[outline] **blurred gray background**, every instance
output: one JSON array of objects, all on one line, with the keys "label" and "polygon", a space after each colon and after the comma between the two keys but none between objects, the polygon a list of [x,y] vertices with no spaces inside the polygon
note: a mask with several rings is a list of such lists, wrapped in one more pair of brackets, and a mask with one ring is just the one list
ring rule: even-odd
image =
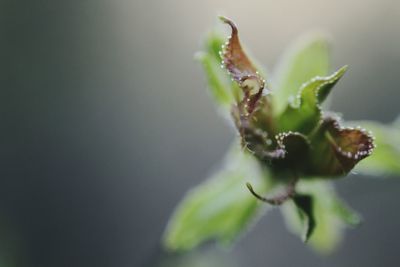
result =
[{"label": "blurred gray background", "polygon": [[239,25],[242,39],[257,58],[271,69],[276,63],[285,46],[301,34],[314,29],[325,30],[333,37],[333,68],[348,64],[350,69],[333,93],[332,109],[344,113],[346,119],[373,119],[389,123],[399,114],[400,42],[400,2],[395,0],[265,1],[153,1],[116,0],[48,1],[0,0],[0,262],[0,266],[83,266],[190,266],[397,266],[400,261],[400,217],[399,211],[400,177],[386,180],[354,176],[336,182],[340,192],[353,207],[362,213],[365,221],[361,228],[347,232],[345,241],[338,251],[327,257],[318,256],[287,231],[277,210],[267,215],[231,252],[221,251],[212,246],[188,255],[166,255],[159,249],[159,240],[170,214],[187,189],[201,181],[217,166],[235,135],[217,114],[205,89],[205,77],[192,55],[200,48],[202,36],[217,23],[216,15],[222,14],[231,17]]}]

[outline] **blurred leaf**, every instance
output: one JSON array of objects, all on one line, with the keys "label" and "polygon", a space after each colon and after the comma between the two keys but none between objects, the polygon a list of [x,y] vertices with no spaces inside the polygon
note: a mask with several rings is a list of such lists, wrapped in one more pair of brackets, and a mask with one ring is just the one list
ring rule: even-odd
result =
[{"label": "blurred leaf", "polygon": [[330,53],[327,39],[324,35],[318,34],[312,34],[304,37],[292,45],[284,56],[278,67],[275,77],[276,77],[276,87],[273,92],[274,98],[274,102],[277,114],[283,112],[288,103],[288,99],[296,96],[298,91],[302,84],[317,76],[325,76],[328,74],[330,63]]},{"label": "blurred leaf", "polygon": [[239,266],[237,261],[231,257],[227,257],[226,251],[221,250],[213,248],[207,248],[205,249],[201,249],[185,253],[166,253],[157,258],[158,264],[152,265],[150,266],[157,267],[235,267]]},{"label": "blurred leaf", "polygon": [[352,122],[348,122],[349,125],[358,126],[370,130],[375,138],[376,147],[370,156],[359,163],[355,168],[355,172],[379,176],[382,175],[393,175],[400,176],[400,123],[395,123],[387,125],[376,122],[368,121],[354,121]]},{"label": "blurred leaf", "polygon": [[211,57],[212,58],[218,62],[220,67],[222,61],[221,54],[222,46],[224,45],[225,41],[225,36],[222,34],[216,31],[212,31],[210,32],[209,32],[205,39],[204,46],[205,50]]},{"label": "blurred leaf", "polygon": [[231,104],[234,103],[234,99],[232,91],[232,83],[226,71],[221,68],[221,64],[222,58],[218,55],[225,40],[218,34],[212,31],[207,37],[205,44],[205,51],[197,53],[196,57],[202,65],[206,75],[208,84],[209,91],[218,105],[226,109],[229,109]]},{"label": "blurred leaf", "polygon": [[332,203],[332,207],[334,211],[334,212],[341,221],[345,224],[352,227],[355,227],[361,224],[362,220],[359,214],[352,210],[345,202],[338,198],[336,198],[336,200]]},{"label": "blurred leaf", "polygon": [[202,64],[204,70],[206,74],[207,78],[208,87],[211,93],[217,104],[224,106],[228,106],[233,103],[233,98],[232,94],[228,91],[230,87],[229,83],[227,82],[226,77],[224,77],[225,73],[222,72],[219,64],[212,58],[210,54],[206,53],[197,53],[196,57]]},{"label": "blurred leaf", "polygon": [[299,218],[301,222],[302,226],[302,231],[301,229],[302,234],[302,238],[304,242],[308,241],[309,238],[313,232],[315,228],[315,220],[313,212],[313,199],[310,195],[305,195],[297,194],[293,199],[293,201],[297,209]]},{"label": "blurred leaf", "polygon": [[216,239],[222,244],[229,245],[266,211],[267,206],[260,204],[247,190],[245,185],[246,181],[250,181],[257,186],[257,190],[263,192],[267,191],[268,186],[261,173],[258,164],[253,157],[240,151],[240,149],[235,149],[228,157],[224,168],[212,177],[190,191],[180,203],[170,221],[165,233],[164,239],[164,243],[167,248],[171,250],[188,250],[193,248],[210,239]]},{"label": "blurred leaf", "polygon": [[293,102],[288,104],[285,110],[280,117],[278,121],[280,131],[287,131],[292,130],[298,131],[304,134],[307,134],[314,129],[321,118],[321,109],[320,105],[325,99],[333,87],[345,73],[348,66],[344,66],[330,76],[324,77],[315,77],[303,84],[299,90],[296,98]]},{"label": "blurred leaf", "polygon": [[[315,228],[308,242],[316,251],[323,253],[328,253],[334,250],[341,240],[343,236],[343,230],[346,225],[351,226],[359,225],[360,221],[359,216],[346,206],[342,200],[338,198],[333,188],[329,182],[312,180],[313,181],[301,181],[298,185],[298,193],[308,195],[313,198],[313,207],[315,222]],[[290,202],[284,204],[282,210],[285,220],[289,228],[297,235],[304,237],[304,224],[299,215],[298,210],[294,204]]]},{"label": "blurred leaf", "polygon": [[236,102],[239,97],[241,90],[237,84],[238,83],[233,82],[227,71],[223,69],[222,60],[220,53],[222,53],[222,47],[225,42],[224,37],[219,32],[211,31],[206,37],[203,51],[196,53],[195,58],[201,63],[206,76],[209,91],[221,113],[226,117],[230,117],[231,105]]}]

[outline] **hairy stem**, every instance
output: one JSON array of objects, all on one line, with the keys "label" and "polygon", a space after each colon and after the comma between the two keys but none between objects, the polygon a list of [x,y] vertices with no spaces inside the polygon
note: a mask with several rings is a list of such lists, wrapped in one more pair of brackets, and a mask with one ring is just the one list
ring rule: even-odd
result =
[{"label": "hairy stem", "polygon": [[256,197],[258,199],[271,205],[277,206],[282,204],[295,195],[295,187],[298,180],[298,177],[297,177],[291,181],[286,188],[284,193],[280,195],[273,197],[269,198],[260,196],[259,194],[255,192],[251,184],[250,183],[246,183],[247,188],[248,188],[252,195]]}]

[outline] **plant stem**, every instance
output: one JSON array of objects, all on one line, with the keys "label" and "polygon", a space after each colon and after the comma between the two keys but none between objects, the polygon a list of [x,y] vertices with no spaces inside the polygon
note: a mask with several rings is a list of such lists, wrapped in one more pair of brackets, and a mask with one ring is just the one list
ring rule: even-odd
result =
[{"label": "plant stem", "polygon": [[263,197],[256,193],[250,183],[246,183],[246,185],[249,190],[252,194],[254,196],[258,199],[262,201],[272,205],[277,206],[282,204],[295,195],[295,187],[297,183],[298,179],[297,175],[296,178],[291,181],[286,188],[285,192],[283,194],[273,197],[269,198]]}]

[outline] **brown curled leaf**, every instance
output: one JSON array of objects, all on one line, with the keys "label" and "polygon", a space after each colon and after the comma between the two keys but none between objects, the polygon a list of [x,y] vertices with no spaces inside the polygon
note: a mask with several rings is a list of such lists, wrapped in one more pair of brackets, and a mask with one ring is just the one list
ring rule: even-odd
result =
[{"label": "brown curled leaf", "polygon": [[[256,112],[250,116],[240,116],[239,107],[234,107],[232,111],[233,117],[235,118],[235,122],[240,134],[242,142],[242,146],[262,161],[272,163],[276,166],[286,165],[286,167],[291,167],[296,168],[296,165],[302,164],[302,161],[295,157],[302,153],[308,153],[309,149],[309,142],[305,136],[296,132],[289,132],[281,133],[275,136],[271,132],[266,129],[255,127],[259,120],[255,120],[257,112]],[[301,160],[306,157],[300,157]]]},{"label": "brown curled leaf", "polygon": [[[258,158],[262,160],[266,158],[278,158],[283,157],[284,153],[280,150],[276,150],[275,148],[277,144],[272,134],[268,128],[256,127],[264,118],[265,120],[264,113],[260,110],[255,110],[252,114],[247,116],[242,113],[240,106],[232,106],[232,116],[234,119],[235,124],[240,134],[242,147],[246,149],[253,154]],[[256,116],[260,113],[260,117]]]},{"label": "brown curled leaf", "polygon": [[[342,128],[336,118],[330,117],[329,116],[324,118],[319,128],[312,139],[313,154],[312,161],[312,170],[317,173],[313,173],[314,175],[329,176],[347,175],[358,162],[371,154],[374,148],[373,137],[363,129],[359,128]],[[324,154],[324,157],[319,156]]]},{"label": "brown curled leaf", "polygon": [[237,105],[232,107],[232,114],[237,128],[241,136],[242,146],[246,148],[260,159],[271,158],[282,158],[285,152],[281,149],[276,147],[276,143],[273,139],[274,133],[273,129],[272,116],[270,101],[267,97],[262,95],[265,84],[264,80],[259,74],[256,68],[245,53],[240,43],[237,27],[231,20],[221,17],[222,21],[230,26],[232,32],[221,53],[222,62],[234,81],[238,84],[241,89],[243,94],[238,101]]},{"label": "brown curled leaf", "polygon": [[265,81],[259,74],[255,66],[253,65],[241,46],[236,25],[230,20],[224,17],[220,17],[220,19],[231,27],[231,35],[228,40],[221,53],[223,66],[227,69],[234,81],[236,81],[242,90],[243,90],[244,96],[240,104],[246,113],[250,114],[256,106],[257,102],[260,98],[265,85]]}]

